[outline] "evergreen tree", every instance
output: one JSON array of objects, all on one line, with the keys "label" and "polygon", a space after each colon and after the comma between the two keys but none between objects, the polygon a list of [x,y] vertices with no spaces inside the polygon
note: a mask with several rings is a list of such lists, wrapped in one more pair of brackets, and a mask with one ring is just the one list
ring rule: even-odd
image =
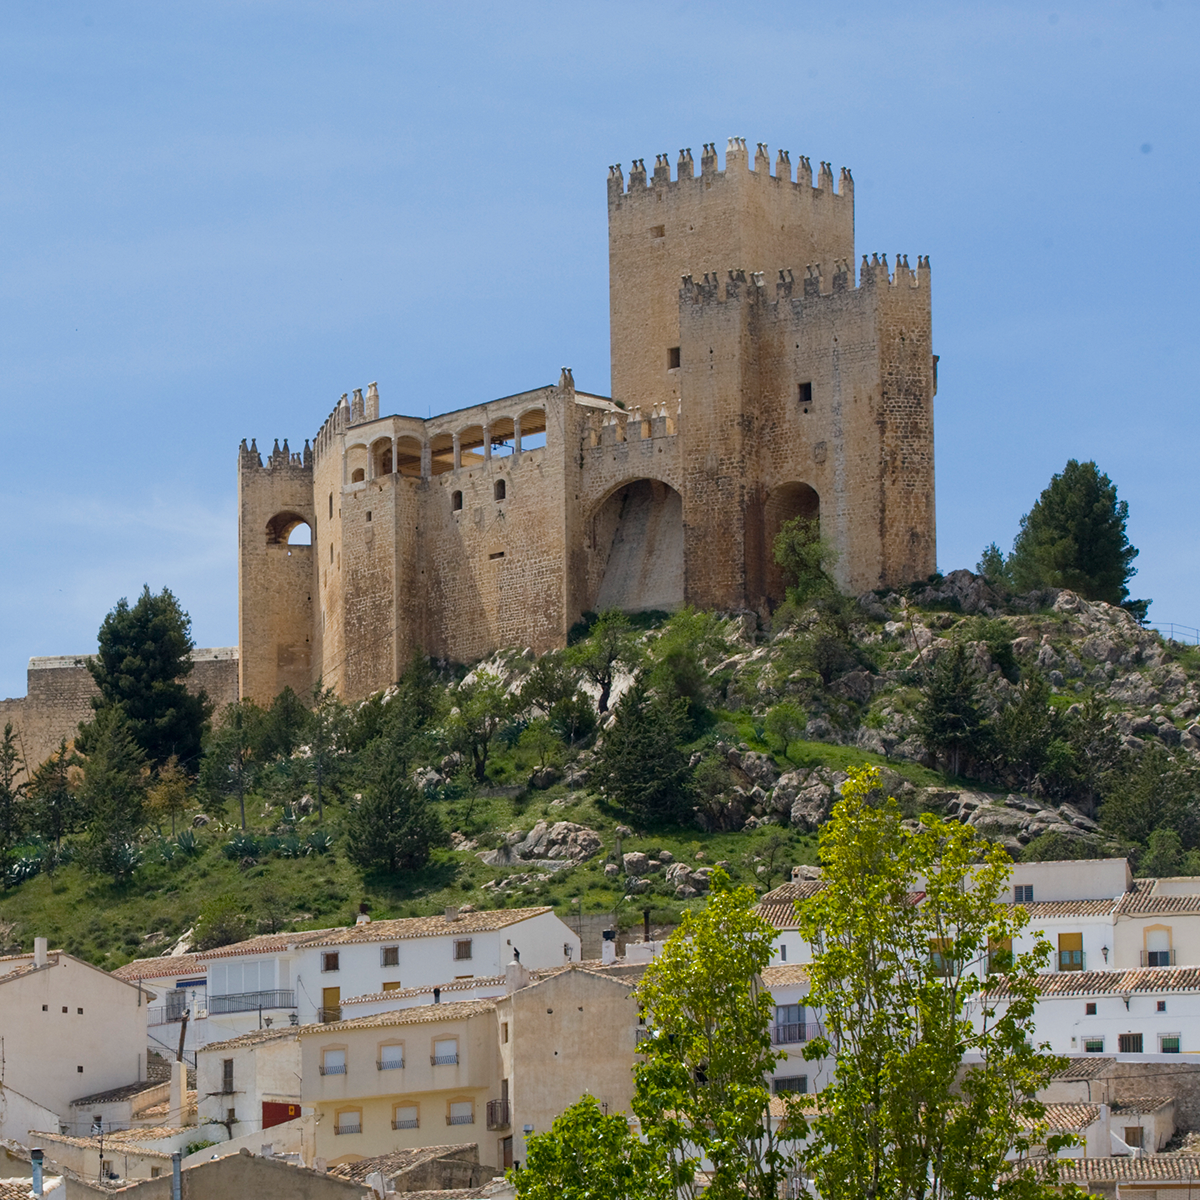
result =
[{"label": "evergreen tree", "polygon": [[500,678],[488,670],[477,670],[470,681],[465,681],[456,688],[452,696],[453,707],[448,725],[455,747],[469,755],[476,781],[483,782],[493,740],[510,721],[513,707],[512,700]]},{"label": "evergreen tree", "polygon": [[[190,656],[193,647],[190,619],[168,588],[154,596],[147,585],[133,607],[123,598],[105,618],[100,628],[98,654],[87,663],[101,695],[91,701],[97,713],[114,705],[123,711],[135,741],[143,749],[150,766],[159,766],[174,754],[187,769],[197,769],[204,727],[212,709],[205,693],[191,694],[183,682],[194,668]],[[81,726],[77,747],[87,755],[95,722]]]},{"label": "evergreen tree", "polygon": [[81,760],[69,748],[64,737],[54,754],[35,770],[29,783],[30,823],[33,832],[53,845],[56,859],[63,838],[77,830],[80,817],[80,805],[75,781],[72,774],[81,764]]},{"label": "evergreen tree", "polygon": [[789,601],[798,607],[818,596],[837,592],[831,573],[840,557],[832,542],[821,536],[819,518],[798,516],[783,524],[773,543],[774,560],[783,572]]},{"label": "evergreen tree", "polygon": [[1073,769],[1073,752],[1064,737],[1063,715],[1051,704],[1051,688],[1044,676],[1034,670],[1019,686],[1016,700],[1001,712],[995,724],[995,766],[1002,778],[1010,785],[1026,791],[1046,791],[1044,776],[1063,777]]},{"label": "evergreen tree", "polygon": [[171,836],[175,837],[177,818],[189,807],[189,778],[173,756],[155,772],[154,780],[147,790],[146,797],[148,809],[156,821],[168,815],[171,823]]},{"label": "evergreen tree", "polygon": [[951,775],[958,776],[964,752],[969,758],[979,753],[986,735],[985,717],[979,702],[979,675],[963,643],[957,642],[938,656],[924,688],[922,701],[917,713],[917,728],[926,749],[947,760]]},{"label": "evergreen tree", "polygon": [[148,772],[145,753],[136,740],[130,723],[118,705],[100,708],[91,727],[88,754],[84,762],[81,795],[87,822],[87,835],[83,858],[88,868],[97,874],[108,874],[118,881],[128,878],[138,864],[137,838],[145,822],[145,780]]},{"label": "evergreen tree", "polygon": [[1128,606],[1143,621],[1150,601],[1130,601],[1127,584],[1137,570],[1131,565],[1139,552],[1127,540],[1128,504],[1118,500],[1116,487],[1092,460],[1081,464],[1072,458],[1061,473],[1055,475],[1029,513],[1024,516],[1006,569],[1020,591],[1045,587],[1069,588],[1087,599]]},{"label": "evergreen tree", "polygon": [[12,723],[7,721],[0,743],[0,886],[7,887],[8,871],[16,846],[20,843],[23,831],[22,800],[28,783],[17,780],[24,766]]},{"label": "evergreen tree", "polygon": [[415,871],[426,865],[434,848],[445,844],[446,835],[438,814],[411,779],[406,761],[398,757],[381,755],[371,781],[360,800],[351,807],[346,823],[347,847],[350,859],[364,869],[377,869],[393,873],[399,870]]},{"label": "evergreen tree", "polygon": [[1200,771],[1186,755],[1173,755],[1160,743],[1155,741],[1126,763],[1124,770],[1114,773],[1100,808],[1100,821],[1103,826],[1127,841],[1147,846],[1155,829],[1168,828],[1176,832],[1187,850],[1200,845]]},{"label": "evergreen tree", "polygon": [[596,708],[601,715],[607,712],[613,683],[620,666],[631,668],[637,664],[638,653],[632,638],[632,627],[626,615],[619,610],[611,609],[601,613],[592,627],[586,639],[570,649],[567,660],[581,670],[599,691]]},{"label": "evergreen tree", "polygon": [[605,734],[598,754],[595,777],[597,783],[615,803],[644,819],[677,819],[688,811],[693,799],[688,760],[679,744],[686,727],[686,701],[669,702],[651,694],[645,676],[640,673],[616,707],[614,722]]},{"label": "evergreen tree", "polygon": [[245,808],[245,794],[253,788],[256,781],[259,736],[264,716],[262,709],[249,698],[226,705],[218,722],[206,735],[205,750],[199,776],[199,788],[209,805],[220,809],[229,798],[236,798],[239,806],[241,829],[246,829]]}]

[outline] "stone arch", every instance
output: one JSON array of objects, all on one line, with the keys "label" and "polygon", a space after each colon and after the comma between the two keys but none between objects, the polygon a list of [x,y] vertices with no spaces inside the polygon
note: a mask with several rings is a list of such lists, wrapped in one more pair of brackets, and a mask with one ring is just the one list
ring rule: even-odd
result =
[{"label": "stone arch", "polygon": [[373,442],[371,446],[372,476],[377,477],[393,473],[394,467],[392,441],[390,437],[382,437]]},{"label": "stone arch", "polygon": [[517,427],[520,433],[520,442],[522,451],[535,449],[544,447],[547,443],[547,422],[545,409],[541,407],[525,411],[517,418]]},{"label": "stone arch", "polygon": [[401,475],[411,477],[420,477],[422,472],[422,444],[417,438],[410,436],[402,436],[396,440],[394,470]]},{"label": "stone arch", "polygon": [[636,478],[615,486],[595,505],[587,522],[588,573],[587,608],[597,611],[613,607],[632,612],[659,609],[673,612],[685,603],[685,586],[682,496],[667,483],[652,478]]},{"label": "stone arch", "polygon": [[513,454],[515,447],[515,421],[510,417],[500,417],[490,422],[489,431],[490,453],[492,458],[503,458]]},{"label": "stone arch", "polygon": [[786,588],[782,573],[774,560],[774,541],[783,525],[799,515],[820,520],[820,497],[811,485],[798,481],[789,481],[777,485],[769,491],[763,504],[762,539],[759,567],[763,593],[773,603],[781,602],[785,597]]},{"label": "stone arch", "polygon": [[[293,511],[285,511],[275,514],[266,524],[266,538],[267,544],[311,544],[311,526],[307,518]],[[291,536],[302,525],[309,533],[309,543],[292,542]]]}]

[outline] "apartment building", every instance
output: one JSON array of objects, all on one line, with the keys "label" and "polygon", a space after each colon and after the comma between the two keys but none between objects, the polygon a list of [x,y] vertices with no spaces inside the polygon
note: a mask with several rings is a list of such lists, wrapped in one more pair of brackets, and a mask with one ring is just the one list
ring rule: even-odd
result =
[{"label": "apartment building", "polygon": [[197,1056],[198,1113],[200,1122],[223,1125],[230,1140],[301,1119],[301,1059],[297,1027],[284,1026],[250,1032],[222,1042],[211,1043],[201,1049]]}]

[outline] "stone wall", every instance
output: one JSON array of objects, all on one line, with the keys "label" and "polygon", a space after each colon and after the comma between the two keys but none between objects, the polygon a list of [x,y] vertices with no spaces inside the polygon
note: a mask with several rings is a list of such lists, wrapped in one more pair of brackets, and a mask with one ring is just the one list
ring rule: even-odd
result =
[{"label": "stone wall", "polygon": [[[27,693],[25,697],[0,700],[0,726],[11,721],[18,736],[23,760],[35,768],[55,751],[64,737],[70,745],[80,723],[92,717],[91,699],[99,694],[86,665],[88,656],[32,657],[27,670]],[[239,655],[237,647],[196,649],[192,656],[194,667],[188,678],[188,688],[194,692],[204,690],[217,708],[237,700]]]}]

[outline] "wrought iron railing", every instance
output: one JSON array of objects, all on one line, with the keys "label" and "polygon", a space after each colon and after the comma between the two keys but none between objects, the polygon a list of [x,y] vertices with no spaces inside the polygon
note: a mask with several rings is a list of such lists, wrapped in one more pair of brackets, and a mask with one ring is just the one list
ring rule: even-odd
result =
[{"label": "wrought iron railing", "polygon": [[261,1009],[296,1009],[295,992],[291,990],[267,990],[215,996],[209,997],[207,1005],[210,1014],[224,1014],[253,1011]]},{"label": "wrought iron railing", "polygon": [[487,1128],[490,1131],[506,1129],[511,1125],[510,1102],[506,1099],[494,1099],[487,1102],[486,1116]]},{"label": "wrought iron railing", "polygon": [[335,1126],[335,1134],[339,1135],[350,1134],[361,1134],[362,1128],[361,1122],[356,1124],[345,1124]]},{"label": "wrought iron railing", "polygon": [[430,1059],[432,1065],[457,1065],[459,1060],[457,1052],[444,1055],[432,1055]]},{"label": "wrought iron railing", "polygon": [[347,1075],[347,1066],[344,1064],[320,1064],[319,1071],[322,1076],[331,1075]]},{"label": "wrought iron railing", "polygon": [[474,1124],[474,1113],[454,1115],[447,1115],[446,1120],[447,1125],[470,1125]]},{"label": "wrought iron railing", "polygon": [[419,1128],[419,1118],[413,1118],[411,1119],[393,1120],[391,1124],[393,1130],[415,1129]]},{"label": "wrought iron railing", "polygon": [[1150,950],[1141,952],[1141,966],[1146,967],[1159,967],[1172,966],[1176,964],[1176,952],[1174,948],[1165,950]]},{"label": "wrought iron railing", "polygon": [[405,1064],[403,1059],[390,1059],[381,1061],[377,1060],[377,1070],[382,1071],[397,1069],[403,1069]]},{"label": "wrought iron railing", "polygon": [[817,1037],[821,1036],[821,1026],[817,1023],[782,1023],[772,1027],[771,1035],[772,1045],[782,1045],[804,1043]]}]

